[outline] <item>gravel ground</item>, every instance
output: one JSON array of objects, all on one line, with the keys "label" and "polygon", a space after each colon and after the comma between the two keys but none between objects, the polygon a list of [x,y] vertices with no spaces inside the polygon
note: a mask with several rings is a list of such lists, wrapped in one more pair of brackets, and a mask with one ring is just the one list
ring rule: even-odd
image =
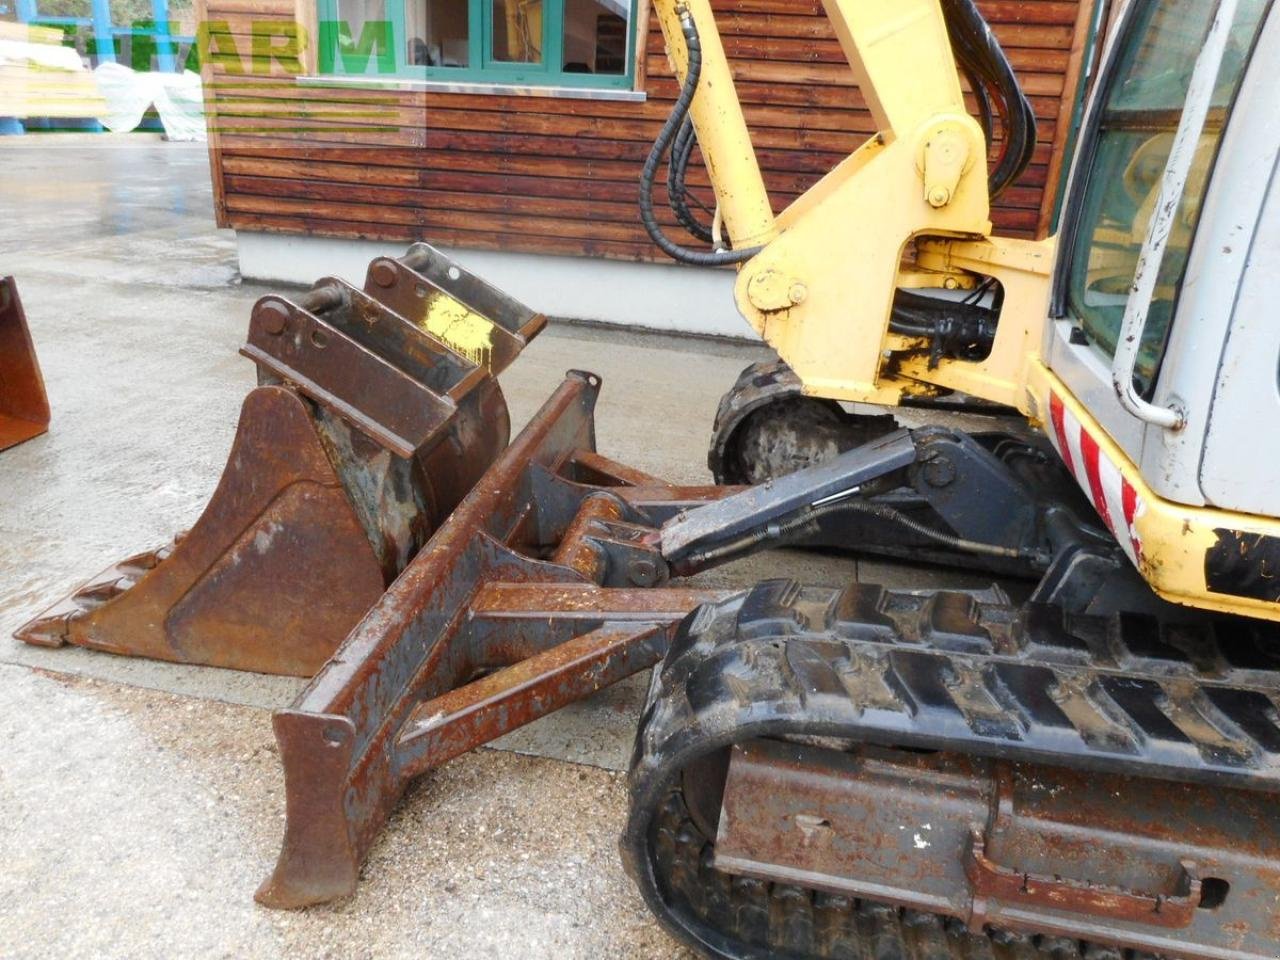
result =
[{"label": "gravel ground", "polygon": [[6,707],[0,714],[0,861],[0,957],[433,957],[688,957],[656,927],[620,866],[616,845],[626,807],[621,773],[491,749],[465,756],[419,782],[401,805],[367,860],[357,895],[332,905],[287,914],[256,907],[248,894],[271,867],[283,822],[283,783],[266,713],[258,709],[15,667],[0,667]]}]

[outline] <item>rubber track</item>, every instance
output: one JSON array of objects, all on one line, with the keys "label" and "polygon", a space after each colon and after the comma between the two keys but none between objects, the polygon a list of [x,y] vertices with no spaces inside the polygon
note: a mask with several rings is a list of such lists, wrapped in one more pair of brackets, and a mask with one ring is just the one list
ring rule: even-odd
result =
[{"label": "rubber track", "polygon": [[689,817],[680,788],[680,773],[694,761],[734,743],[760,737],[817,736],[923,747],[1151,776],[1274,789],[1280,774],[1280,656],[1271,627],[1207,619],[1175,625],[1141,617],[1071,617],[1052,607],[983,604],[963,593],[908,594],[857,583],[842,590],[801,587],[792,580],[765,581],[741,597],[701,608],[686,619],[654,678],[637,736],[630,774],[631,810],[622,845],[624,860],[651,908],[671,931],[710,955],[729,958],[830,957],[870,960],[1137,960],[1150,956],[1056,938],[999,933],[977,937],[940,918],[722,873],[711,867],[712,845]]}]

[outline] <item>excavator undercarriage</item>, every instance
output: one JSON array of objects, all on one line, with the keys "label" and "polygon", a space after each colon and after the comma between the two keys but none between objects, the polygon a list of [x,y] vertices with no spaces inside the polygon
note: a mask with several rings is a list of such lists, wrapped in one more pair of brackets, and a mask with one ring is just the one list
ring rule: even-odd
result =
[{"label": "excavator undercarriage", "polygon": [[740,597],[702,610],[684,624],[654,678],[633,761],[631,818],[623,841],[625,861],[653,910],[682,937],[717,956],[972,958],[1267,957],[1274,951],[1275,905],[1280,894],[1280,818],[1275,805],[1275,698],[1280,692],[1280,662],[1272,636],[1229,622],[1163,622],[1156,617],[1070,615],[1054,605],[980,601],[962,592],[898,593],[859,583],[836,591],[771,580]]}]

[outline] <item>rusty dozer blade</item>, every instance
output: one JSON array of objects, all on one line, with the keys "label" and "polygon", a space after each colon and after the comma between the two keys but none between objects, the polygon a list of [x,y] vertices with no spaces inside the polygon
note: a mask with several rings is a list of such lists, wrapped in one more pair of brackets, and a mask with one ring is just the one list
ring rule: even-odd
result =
[{"label": "rusty dozer blade", "polygon": [[667,568],[659,552],[658,527],[680,510],[722,496],[733,488],[677,488],[595,454],[593,416],[600,378],[573,371],[287,710],[277,711],[273,721],[286,778],[286,828],[277,866],[256,894],[259,903],[293,909],[353,893],[363,859],[409,782],[451,759],[658,662],[678,624],[695,606],[724,598],[724,592],[665,586]]},{"label": "rusty dozer blade", "polygon": [[44,645],[74,644],[129,655],[295,676],[312,676],[506,446],[510,434],[507,409],[495,377],[545,325],[545,318],[489,287],[428,245],[416,244],[400,259],[381,257],[371,263],[363,291],[337,279],[323,279],[297,301],[267,295],[255,305],[243,354],[257,364],[259,384],[246,398],[226,468],[208,505],[192,529],[162,549],[134,556],[111,568],[18,631],[19,640]]},{"label": "rusty dozer blade", "polygon": [[14,277],[4,277],[0,282],[0,451],[47,432],[50,420],[50,410],[43,380]]},{"label": "rusty dozer blade", "polygon": [[509,446],[507,410],[493,378],[546,322],[420,244],[402,258],[374,260],[362,291],[335,279],[322,280],[297,302],[271,295],[257,302],[243,352],[257,364],[261,385],[247,397],[231,456],[215,495],[194,529],[171,548],[130,558],[19,632],[29,643],[70,643],[164,659],[313,677],[295,702],[273,716],[286,782],[286,832],[276,867],[257,893],[260,903],[281,909],[317,903],[353,893],[363,858],[410,781],[459,755],[659,661],[680,621],[698,605],[724,598],[720,591],[670,587],[658,529],[679,512],[736,491],[728,487],[676,487],[596,453],[593,415],[601,379],[573,371]]}]

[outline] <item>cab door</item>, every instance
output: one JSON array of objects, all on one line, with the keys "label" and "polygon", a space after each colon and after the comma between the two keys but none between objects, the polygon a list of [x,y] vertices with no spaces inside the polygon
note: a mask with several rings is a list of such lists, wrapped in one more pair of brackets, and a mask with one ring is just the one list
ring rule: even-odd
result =
[{"label": "cab door", "polygon": [[1240,0],[1215,85],[1210,110],[1175,217],[1142,337],[1134,378],[1137,393],[1155,405],[1174,405],[1190,413],[1185,428],[1172,430],[1143,421],[1122,406],[1112,384],[1112,366],[1121,327],[1196,63],[1218,8],[1217,0],[1136,0],[1130,3],[1114,37],[1073,170],[1060,242],[1059,264],[1045,354],[1051,367],[1141,471],[1157,494],[1184,503],[1203,504],[1198,467],[1229,310],[1186,295],[1189,280],[1218,265],[1201,222],[1224,171],[1215,165],[1231,132],[1229,121],[1249,72],[1247,68],[1271,0]]}]

